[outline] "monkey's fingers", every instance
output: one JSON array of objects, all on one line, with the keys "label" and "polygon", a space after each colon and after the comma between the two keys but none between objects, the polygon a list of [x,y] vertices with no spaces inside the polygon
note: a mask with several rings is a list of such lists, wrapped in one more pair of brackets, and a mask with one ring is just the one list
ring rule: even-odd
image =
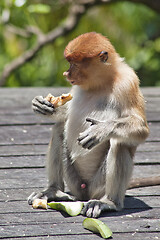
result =
[{"label": "monkey's fingers", "polygon": [[33,192],[28,198],[28,204],[31,205],[32,205],[32,204],[35,199],[39,199],[43,197],[43,193],[39,192],[40,193]]},{"label": "monkey's fingers", "polygon": [[78,143],[82,142],[82,140],[87,138],[89,135],[88,131],[83,131],[85,132],[80,133],[78,138],[76,139],[80,142]]},{"label": "monkey's fingers", "polygon": [[96,120],[91,118],[86,118],[86,121],[91,123],[91,126],[94,125],[98,124],[100,122]]},{"label": "monkey's fingers", "polygon": [[32,101],[32,108],[35,113],[38,113],[44,115],[49,115],[53,114],[53,113],[55,110],[53,104],[50,103],[41,96],[39,96],[35,97]]},{"label": "monkey's fingers", "polygon": [[82,147],[90,150],[91,149],[99,143],[99,141],[95,138],[97,137],[89,138],[91,137],[86,137],[86,138],[79,142],[79,143]]},{"label": "monkey's fingers", "polygon": [[53,104],[45,99],[45,98],[42,97],[44,96],[36,96],[32,101],[32,103],[36,102],[40,102],[38,103],[46,105],[49,107],[50,107],[54,108]]}]

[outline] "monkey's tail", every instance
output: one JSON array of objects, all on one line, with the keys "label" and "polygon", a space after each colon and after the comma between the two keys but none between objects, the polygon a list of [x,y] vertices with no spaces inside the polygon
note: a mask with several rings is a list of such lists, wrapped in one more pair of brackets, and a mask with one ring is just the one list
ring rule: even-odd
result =
[{"label": "monkey's tail", "polygon": [[154,177],[138,178],[132,179],[129,185],[128,189],[138,188],[143,187],[153,186],[160,185],[160,176],[154,176]]}]

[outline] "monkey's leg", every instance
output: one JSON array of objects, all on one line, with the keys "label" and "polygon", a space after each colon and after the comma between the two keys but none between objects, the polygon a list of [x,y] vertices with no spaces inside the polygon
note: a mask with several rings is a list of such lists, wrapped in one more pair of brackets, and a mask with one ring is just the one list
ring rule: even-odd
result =
[{"label": "monkey's leg", "polygon": [[[99,191],[99,197],[98,194],[96,187],[95,190],[95,194],[94,191],[94,186],[92,186],[92,188],[93,194],[91,198],[95,198],[86,203],[82,213],[87,216],[90,217],[98,217],[102,211],[117,211],[122,209],[123,207],[123,203],[125,195],[125,192],[129,182],[132,172],[133,164],[133,160],[132,160],[135,150],[135,149],[119,143],[118,144],[116,140],[111,140],[110,143],[111,143],[110,148],[105,160],[106,161],[105,178],[105,187],[103,184],[101,190],[104,186],[104,194],[103,196],[101,195],[103,190]],[[98,172],[95,177],[98,177],[93,182],[96,180],[101,182],[101,176]],[[102,169],[103,173],[104,175],[104,169]],[[105,168],[105,163],[104,166]],[[99,175],[99,180],[98,178]],[[99,188],[100,190],[100,185]]]},{"label": "monkey's leg", "polygon": [[48,200],[49,201],[54,200],[59,201],[63,200],[64,201],[69,200],[73,201],[75,197],[73,197],[68,194],[63,192],[64,191],[63,172],[62,154],[63,150],[63,133],[64,123],[56,123],[53,128],[52,137],[49,145],[47,157],[46,166],[48,178],[48,187],[47,189],[42,191],[43,192],[35,193],[35,192],[30,195],[28,199],[28,203],[31,204],[37,198],[44,198]]}]

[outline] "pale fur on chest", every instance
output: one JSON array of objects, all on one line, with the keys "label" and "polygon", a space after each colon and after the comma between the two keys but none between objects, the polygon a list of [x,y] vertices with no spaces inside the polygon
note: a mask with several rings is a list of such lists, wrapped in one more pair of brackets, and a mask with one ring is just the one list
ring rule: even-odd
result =
[{"label": "pale fur on chest", "polygon": [[110,119],[116,119],[118,115],[118,111],[114,105],[107,97],[106,93],[95,95],[85,92],[77,87],[73,88],[73,99],[68,105],[68,117],[65,126],[65,138],[66,143],[71,155],[72,160],[76,167],[79,173],[84,180],[90,179],[95,173],[104,158],[106,153],[107,144],[108,143],[104,142],[98,145],[91,150],[83,149],[78,143],[77,139],[80,133],[84,131],[90,127],[90,123],[86,122],[87,117],[102,121],[106,121]]}]

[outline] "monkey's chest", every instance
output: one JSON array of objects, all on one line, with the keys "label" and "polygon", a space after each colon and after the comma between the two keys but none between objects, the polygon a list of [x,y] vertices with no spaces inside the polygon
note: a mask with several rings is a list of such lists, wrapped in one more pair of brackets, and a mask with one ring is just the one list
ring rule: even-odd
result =
[{"label": "monkey's chest", "polygon": [[106,109],[101,103],[100,105],[100,101],[95,101],[95,102],[91,99],[87,101],[78,100],[80,101],[78,102],[77,102],[69,107],[68,118],[66,122],[65,129],[65,140],[67,144],[67,147],[70,153],[71,159],[71,160],[75,165],[78,170],[78,171],[82,178],[87,180],[91,178],[96,172],[101,163],[104,159],[106,154],[107,148],[107,144],[104,142],[98,145],[92,149],[90,150],[82,148],[83,147],[78,144],[77,137],[78,139],[80,133],[84,131],[90,127],[90,123],[86,122],[86,118],[92,118],[100,121],[104,121],[110,118],[111,116],[110,112],[106,110]]},{"label": "monkey's chest", "polygon": [[81,133],[90,127],[90,123],[86,121],[86,118],[91,118],[100,121],[108,121],[112,119],[116,119],[118,115],[116,108],[111,105],[107,100],[106,96],[93,96],[88,94],[86,97],[86,95],[79,97],[73,96],[73,100],[68,106],[68,116],[65,127],[65,135],[68,146],[71,152],[72,151],[78,149],[77,154],[79,151],[80,155],[82,151],[84,152],[89,151],[83,149],[78,144],[77,138],[78,138],[80,133]]},{"label": "monkey's chest", "polygon": [[98,107],[98,104],[91,99],[79,99],[79,101],[71,102],[73,103],[69,106],[68,113],[68,118],[66,122],[65,129],[65,134],[68,147],[71,152],[73,157],[76,155],[81,155],[89,152],[88,151],[88,150],[83,149],[82,147],[78,145],[78,143],[77,138],[78,138],[80,133],[81,133],[90,127],[90,123],[86,121],[86,118],[92,118],[98,120],[103,120],[106,118],[105,113],[107,113],[103,110],[102,112]]}]

